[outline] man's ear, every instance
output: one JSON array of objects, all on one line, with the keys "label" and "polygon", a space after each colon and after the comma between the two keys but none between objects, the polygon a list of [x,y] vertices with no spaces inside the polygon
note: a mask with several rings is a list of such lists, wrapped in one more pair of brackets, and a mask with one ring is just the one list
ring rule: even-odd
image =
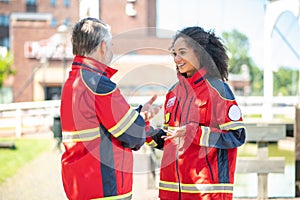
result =
[{"label": "man's ear", "polygon": [[107,45],[105,41],[102,41],[99,47],[100,49],[99,48],[102,57],[105,57],[107,49]]}]

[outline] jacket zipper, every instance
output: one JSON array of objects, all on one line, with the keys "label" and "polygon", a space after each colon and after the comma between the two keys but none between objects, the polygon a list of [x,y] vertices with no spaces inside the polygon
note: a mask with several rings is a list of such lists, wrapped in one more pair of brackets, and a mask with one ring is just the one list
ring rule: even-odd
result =
[{"label": "jacket zipper", "polygon": [[174,117],[174,122],[176,122],[177,118],[177,114],[179,105],[181,100],[181,99],[179,96],[178,102],[176,106]]},{"label": "jacket zipper", "polygon": [[123,150],[122,163],[122,173],[121,171],[122,175],[122,189],[124,185],[124,171],[123,166],[124,168],[124,162],[125,150]]},{"label": "jacket zipper", "polygon": [[181,121],[182,115],[182,111],[183,113],[186,102],[188,99],[188,92],[185,82],[184,84],[184,80],[183,82],[184,87],[186,94],[185,95],[186,97],[183,103],[183,104],[180,115],[180,124],[178,125],[182,125]]},{"label": "jacket zipper", "polygon": [[[192,102],[193,102],[193,96],[190,101],[188,106],[188,110],[190,110]],[[189,122],[188,121],[189,112],[188,114],[187,112],[185,123]]]},{"label": "jacket zipper", "polygon": [[[176,173],[178,180],[178,200],[181,200],[181,180],[179,172],[179,166],[178,162],[179,156],[180,138],[178,138],[178,142],[176,154]],[[186,93],[186,97],[183,103],[183,104],[179,118],[179,127],[182,123],[181,122],[182,116],[182,112],[184,109],[186,102],[188,98],[188,93],[187,88],[185,84],[186,83],[183,83]],[[177,114],[177,108],[179,107],[176,108],[176,113],[174,114]],[[178,105],[180,104],[180,101],[178,101]]]},{"label": "jacket zipper", "polygon": [[178,152],[179,153],[178,149],[180,145],[180,136],[178,139],[178,142],[176,154],[176,163],[175,161],[176,167],[176,173],[178,180],[178,200],[181,200],[181,181],[179,173],[179,164],[178,162],[179,156]]},{"label": "jacket zipper", "polygon": [[205,148],[206,152],[206,161],[209,168],[212,179],[213,182],[214,180],[214,174],[213,176],[212,168],[208,159],[208,154],[207,147],[202,147]]}]

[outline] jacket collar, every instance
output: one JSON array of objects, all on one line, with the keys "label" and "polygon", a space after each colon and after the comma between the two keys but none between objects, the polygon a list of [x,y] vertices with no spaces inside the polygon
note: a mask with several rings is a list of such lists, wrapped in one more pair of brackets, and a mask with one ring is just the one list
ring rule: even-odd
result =
[{"label": "jacket collar", "polygon": [[109,78],[111,78],[118,70],[112,68],[90,57],[78,56],[77,54],[74,59],[72,64],[72,68],[83,68],[92,71],[94,71],[108,77]]},{"label": "jacket collar", "polygon": [[198,86],[206,77],[207,71],[205,67],[200,68],[193,76],[187,78],[182,75],[179,72],[177,75],[180,83],[181,82],[186,82],[193,87],[193,88]]}]

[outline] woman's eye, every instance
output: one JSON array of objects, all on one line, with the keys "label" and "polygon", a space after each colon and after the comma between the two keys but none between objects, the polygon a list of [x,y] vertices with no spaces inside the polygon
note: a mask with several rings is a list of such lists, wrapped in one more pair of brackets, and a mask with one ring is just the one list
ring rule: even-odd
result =
[{"label": "woman's eye", "polygon": [[185,55],[186,52],[184,51],[179,52],[180,55]]},{"label": "woman's eye", "polygon": [[171,55],[174,57],[176,57],[177,53],[176,55],[176,52],[171,52]]}]

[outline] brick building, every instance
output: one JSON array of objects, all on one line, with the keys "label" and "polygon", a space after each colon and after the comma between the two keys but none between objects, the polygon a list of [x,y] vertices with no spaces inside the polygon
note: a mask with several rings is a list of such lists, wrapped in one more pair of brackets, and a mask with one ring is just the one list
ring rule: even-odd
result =
[{"label": "brick building", "polygon": [[154,90],[165,91],[169,86],[175,82],[176,76],[167,50],[171,42],[171,38],[161,38],[157,37],[156,20],[156,0],[72,0],[51,0],[47,1],[37,0],[25,0],[3,1],[0,1],[0,17],[6,20],[6,24],[0,24],[1,33],[0,38],[0,46],[6,46],[14,54],[14,62],[13,66],[18,72],[6,82],[6,86],[11,89],[14,102],[47,100],[59,98],[61,87],[70,67],[72,58],[70,43],[65,44],[65,52],[64,56],[54,56],[49,54],[52,50],[55,54],[57,50],[50,47],[55,42],[57,47],[59,42],[54,40],[58,34],[58,27],[63,24],[70,27],[79,19],[86,16],[99,17],[112,26],[112,30],[115,56],[113,60],[112,66],[119,69],[115,80],[127,95],[134,90],[136,94],[146,94],[145,91]]},{"label": "brick building", "polygon": [[[5,86],[11,89],[13,102],[28,101],[51,99],[51,92],[59,90],[63,80],[63,78],[56,78],[58,73],[62,74],[62,62],[57,59],[49,58],[46,63],[43,63],[43,59],[30,57],[32,58],[26,57],[25,56],[27,50],[24,45],[28,41],[42,41],[49,38],[57,32],[57,27],[63,24],[69,26],[79,19],[79,1],[61,0],[52,0],[48,1],[36,0],[2,0],[0,3],[0,22],[4,20],[5,23],[0,24],[0,45],[5,46],[13,53],[14,57],[13,67],[16,71],[16,74],[12,77],[8,77],[13,81],[8,81]],[[48,64],[49,68],[45,68]]]},{"label": "brick building", "polygon": [[156,26],[157,20],[157,0],[116,0],[112,1],[106,0],[102,0],[100,7],[100,16],[106,23],[110,24],[113,36],[113,45],[115,57],[111,65],[119,71],[114,78],[123,92],[126,96],[143,95],[152,95],[156,93],[160,95],[164,95],[171,85],[177,82],[175,68],[171,59],[168,49],[171,43],[171,37],[173,36],[173,32],[169,32],[169,37],[161,37],[156,33],[159,31]]}]

